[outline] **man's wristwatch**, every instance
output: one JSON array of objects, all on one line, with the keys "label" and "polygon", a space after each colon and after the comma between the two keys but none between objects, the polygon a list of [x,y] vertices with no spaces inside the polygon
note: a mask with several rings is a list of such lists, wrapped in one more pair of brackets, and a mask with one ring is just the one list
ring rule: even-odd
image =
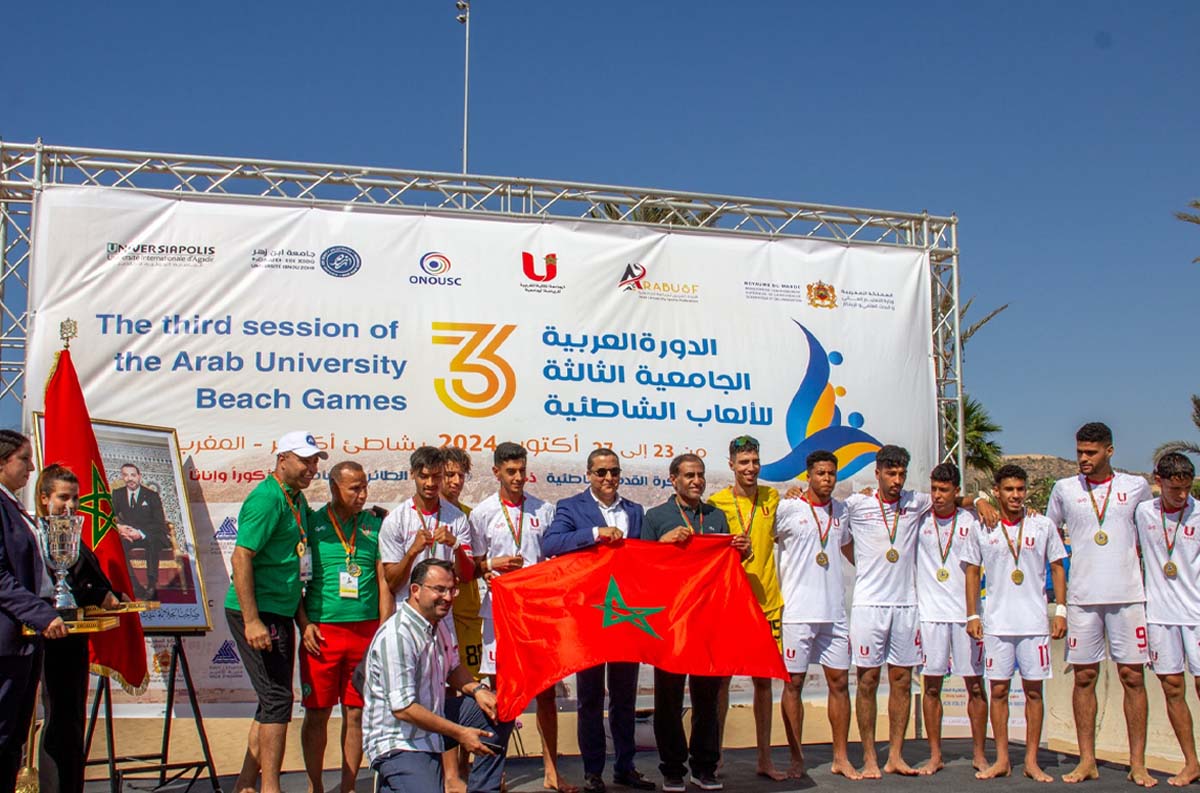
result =
[{"label": "man's wristwatch", "polygon": [[470,692],[469,696],[475,698],[478,693],[482,690],[486,690],[491,691],[490,686],[485,682],[479,681],[475,688]]}]

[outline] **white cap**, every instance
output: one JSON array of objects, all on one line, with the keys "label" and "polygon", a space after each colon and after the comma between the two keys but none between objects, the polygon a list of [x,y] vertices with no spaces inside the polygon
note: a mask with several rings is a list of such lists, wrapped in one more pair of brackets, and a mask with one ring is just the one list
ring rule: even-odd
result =
[{"label": "white cap", "polygon": [[310,432],[301,430],[287,433],[282,436],[277,443],[276,454],[291,452],[302,458],[318,456],[322,459],[328,459],[329,455],[317,447],[314,437]]}]

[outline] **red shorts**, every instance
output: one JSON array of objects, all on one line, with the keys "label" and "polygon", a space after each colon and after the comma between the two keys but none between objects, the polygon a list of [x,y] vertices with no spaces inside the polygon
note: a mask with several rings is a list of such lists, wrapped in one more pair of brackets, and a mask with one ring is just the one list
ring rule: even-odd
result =
[{"label": "red shorts", "polygon": [[343,706],[361,708],[364,704],[363,698],[351,684],[352,673],[363,658],[379,625],[378,619],[348,623],[321,623],[319,627],[324,640],[320,647],[321,656],[309,654],[301,642],[299,657],[302,689],[302,702],[305,708],[321,709],[331,708],[340,701]]}]

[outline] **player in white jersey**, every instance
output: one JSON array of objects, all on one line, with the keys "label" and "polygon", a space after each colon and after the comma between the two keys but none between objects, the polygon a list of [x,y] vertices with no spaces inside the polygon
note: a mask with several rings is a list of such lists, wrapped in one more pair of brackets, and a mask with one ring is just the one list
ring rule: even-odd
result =
[{"label": "player in white jersey", "polygon": [[379,535],[379,551],[388,588],[395,594],[397,608],[407,599],[407,587],[413,566],[425,558],[438,558],[453,564],[461,580],[468,580],[474,575],[474,564],[471,556],[469,528],[464,513],[440,495],[443,460],[442,449],[422,445],[410,455],[410,479],[416,484],[416,492],[390,512],[381,524]]},{"label": "player in white jersey", "polygon": [[923,657],[923,715],[930,746],[930,759],[919,770],[922,775],[934,774],[944,766],[941,749],[941,729],[943,716],[942,687],[945,677],[953,673],[963,678],[968,698],[967,709],[974,749],[974,765],[977,770],[986,767],[984,748],[986,738],[987,704],[982,680],[984,650],[982,640],[967,634],[963,596],[966,579],[959,559],[977,522],[970,512],[958,507],[961,476],[957,466],[947,462],[934,467],[930,476],[931,510],[922,516],[917,528],[917,558],[916,585]]},{"label": "player in white jersey", "polygon": [[1136,522],[1144,566],[1150,662],[1162,685],[1168,717],[1178,740],[1185,760],[1184,767],[1168,781],[1174,786],[1185,786],[1200,778],[1200,767],[1195,746],[1192,717],[1186,700],[1185,667],[1194,677],[1200,695],[1200,510],[1190,495],[1196,468],[1184,454],[1171,452],[1161,456],[1156,464],[1155,475],[1161,494],[1160,498],[1141,503],[1136,510]]},{"label": "player in white jersey", "polygon": [[[1050,640],[1066,634],[1066,575],[1062,560],[1068,556],[1057,529],[1045,516],[1027,514],[1024,504],[1028,477],[1025,471],[1016,465],[1003,465],[995,474],[994,494],[1000,506],[1000,520],[995,528],[976,525],[963,550],[968,631],[973,638],[984,640],[986,657],[985,673],[991,689],[991,719],[997,754],[995,763],[975,773],[979,780],[1011,775],[1011,764],[1008,748],[1009,691],[1014,671],[1019,671],[1025,696],[1026,746],[1023,775],[1041,783],[1054,780],[1039,767],[1037,753],[1041,736],[1044,710],[1043,682],[1051,677]],[[1049,562],[1056,601],[1056,612],[1052,626],[1048,628],[1044,570]],[[980,615],[981,567],[986,570],[988,590],[981,622]]]},{"label": "player in white jersey", "polygon": [[[477,505],[470,516],[471,547],[475,562],[487,578],[515,571],[543,560],[540,539],[554,517],[554,506],[525,493],[527,478],[527,450],[517,443],[504,442],[495,446],[492,471],[499,484],[499,491]],[[543,743],[544,788],[573,793],[579,789],[562,781],[557,768],[558,721],[554,685],[537,695],[537,727]],[[493,688],[497,686],[495,659],[496,645],[492,593],[489,587],[483,594],[481,612],[484,622],[483,636],[484,648],[480,673],[491,676]]]},{"label": "player in white jersey", "polygon": [[917,523],[931,507],[929,495],[903,490],[910,456],[906,449],[887,444],[877,452],[875,473],[879,489],[874,495],[854,494],[847,499],[846,508],[853,540],[856,574],[850,624],[851,653],[857,676],[856,710],[865,763],[861,771],[863,778],[881,778],[875,746],[876,698],[882,663],[888,663],[889,758],[882,771],[910,775],[918,773],[902,757],[903,740],[911,709],[911,681],[913,668],[922,662],[915,582]]},{"label": "player in white jersey", "polygon": [[802,746],[803,716],[802,689],[810,664],[821,664],[828,688],[827,707],[833,746],[831,772],[852,779],[861,778],[848,758],[847,750],[850,715],[848,679],[850,665],[849,632],[845,614],[843,572],[840,551],[849,561],[851,537],[843,503],[831,497],[837,481],[838,459],[829,451],[815,451],[807,456],[806,465],[809,488],[804,498],[782,500],[777,510],[775,524],[778,569],[783,597],[782,630],[784,660],[790,679],[786,682],[781,703],[784,722],[789,725],[788,738],[791,760],[789,778],[806,777]]},{"label": "player in white jersey", "polygon": [[1139,565],[1134,512],[1139,503],[1150,498],[1149,486],[1141,477],[1114,472],[1111,466],[1113,447],[1111,430],[1101,422],[1087,423],[1075,434],[1079,475],[1057,481],[1048,500],[1047,517],[1058,527],[1066,527],[1071,546],[1067,662],[1074,666],[1074,683],[1072,700],[1080,757],[1078,766],[1062,778],[1070,783],[1096,778],[1095,735],[1097,704],[1095,688],[1100,662],[1110,656],[1116,663],[1124,692],[1124,710],[1129,742],[1130,780],[1147,787],[1157,784],[1145,767],[1147,704],[1143,666],[1149,658],[1142,578],[1134,573]]}]

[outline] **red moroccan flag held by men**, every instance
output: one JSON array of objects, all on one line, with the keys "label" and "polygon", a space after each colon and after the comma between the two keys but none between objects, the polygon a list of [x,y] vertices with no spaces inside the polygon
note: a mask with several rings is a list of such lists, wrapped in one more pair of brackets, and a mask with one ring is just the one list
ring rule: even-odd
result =
[{"label": "red moroccan flag held by men", "polygon": [[742,675],[788,679],[780,652],[728,536],[693,536],[685,546],[635,540],[573,552],[491,580],[496,637],[499,714],[503,720],[514,719],[535,695],[570,674],[608,661],[640,661],[674,673],[721,676]]},{"label": "red moroccan flag held by men", "polygon": [[[58,463],[67,466],[80,480],[80,513],[86,516],[82,531],[83,541],[94,552],[102,569],[117,591],[132,593],[125,553],[112,515],[111,498],[107,479],[77,375],[68,350],[58,353],[57,362],[46,388],[44,458],[47,464]],[[90,635],[91,671],[108,676],[130,693],[143,693],[149,681],[142,628],[138,614],[121,615],[119,628]]]}]

